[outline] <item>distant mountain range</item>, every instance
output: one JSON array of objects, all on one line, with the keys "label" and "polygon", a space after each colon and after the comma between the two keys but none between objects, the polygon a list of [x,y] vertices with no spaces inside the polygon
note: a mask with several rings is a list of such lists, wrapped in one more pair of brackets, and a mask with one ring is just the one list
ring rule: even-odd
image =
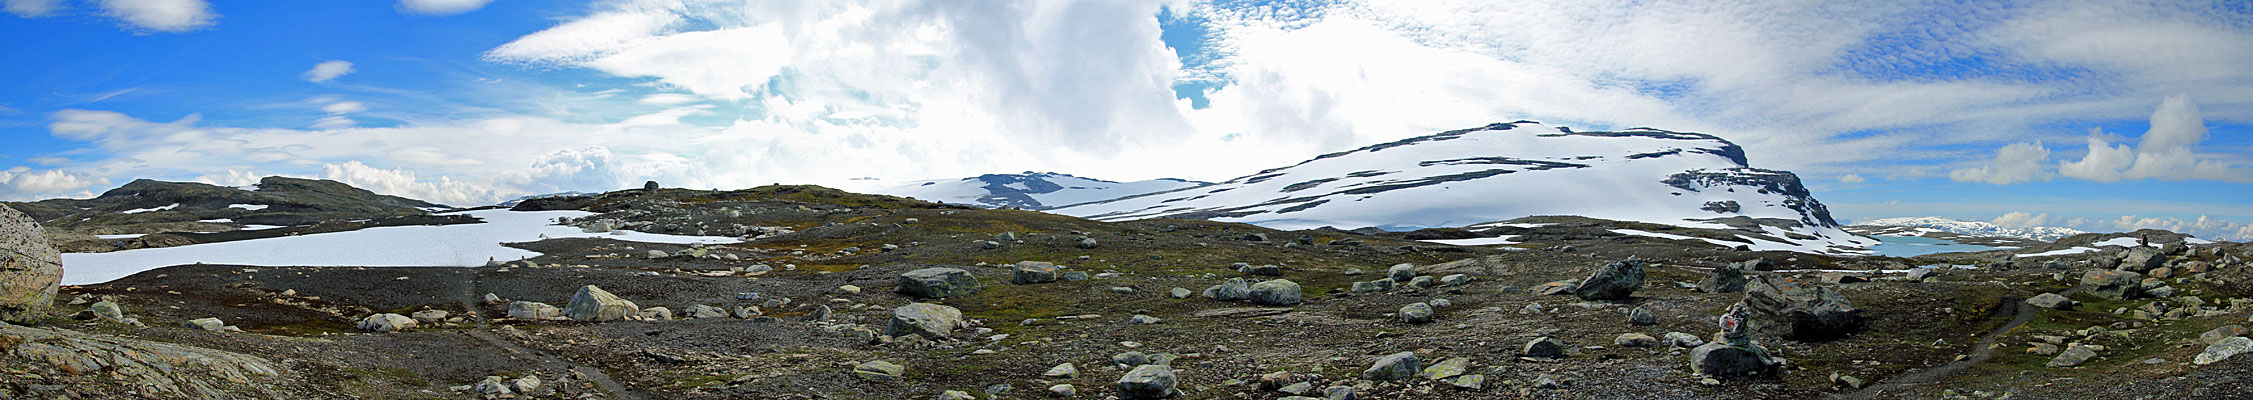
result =
[{"label": "distant mountain range", "polygon": [[1039,210],[1204,185],[1209,183],[1177,179],[1160,179],[1130,182],[1117,182],[1058,173],[1029,171],[1015,174],[990,174],[965,178],[910,181],[901,183],[877,181],[859,181],[855,183],[867,187],[847,188],[857,191],[914,198],[928,201],[998,208],[1005,207],[1032,210]]},{"label": "distant mountain range", "polygon": [[2020,238],[2047,242],[2088,232],[2059,227],[2039,227],[2011,228],[1980,221],[1968,221],[1938,217],[1899,217],[1877,219],[1860,222],[1849,228],[1858,233],[1873,235],[1919,236],[1942,232],[1959,235]]}]

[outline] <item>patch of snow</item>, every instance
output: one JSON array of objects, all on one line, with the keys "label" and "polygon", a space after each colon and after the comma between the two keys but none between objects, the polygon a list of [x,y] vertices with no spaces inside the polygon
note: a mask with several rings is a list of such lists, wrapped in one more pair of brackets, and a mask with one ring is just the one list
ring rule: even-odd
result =
[{"label": "patch of snow", "polygon": [[2091,244],[2097,246],[2128,247],[2140,247],[2140,239],[2133,237],[2121,237]]},{"label": "patch of snow", "polygon": [[241,230],[261,230],[268,229],[283,228],[287,226],[266,225],[250,224],[245,224]]},{"label": "patch of snow", "polygon": [[111,240],[118,239],[128,239],[141,237],[147,234],[111,234],[109,235],[94,235],[99,239]]},{"label": "patch of snow", "polygon": [[[997,174],[966,178],[909,181],[857,180],[842,185],[841,189],[855,192],[891,195],[944,203],[991,207],[1011,206],[1035,209],[1067,206],[1198,186],[1203,183],[1170,179],[1160,179],[1130,182],[1116,182],[1057,173],[1026,172],[1019,174]],[[1050,184],[1038,189],[1029,181],[1041,181]],[[1022,203],[1022,199],[1030,199],[1031,203]]]},{"label": "patch of snow", "polygon": [[1630,229],[1612,229],[1611,232],[1628,235],[1642,236],[1678,240],[1696,240],[1700,238],[1652,232]]},{"label": "patch of snow", "polygon": [[199,220],[196,222],[209,223],[235,223],[232,219],[221,218],[223,219],[217,219]]},{"label": "patch of snow", "polygon": [[1507,227],[1525,228],[1530,229],[1554,225],[1553,223],[1483,223],[1469,226],[1465,228],[1484,228]]},{"label": "patch of snow", "polygon": [[63,253],[64,285],[83,285],[110,281],[143,271],[167,266],[199,263],[274,266],[378,266],[382,267],[481,266],[489,259],[512,260],[542,255],[536,252],[502,246],[502,243],[538,241],[543,238],[600,237],[627,241],[682,244],[695,243],[723,244],[740,242],[734,238],[653,234],[627,231],[622,235],[586,233],[577,228],[551,224],[559,217],[579,218],[595,214],[581,211],[516,212],[505,210],[485,210],[465,212],[485,223],[432,226],[377,227],[352,231],[99,253]]},{"label": "patch of snow", "polygon": [[1515,240],[1520,237],[1517,235],[1504,235],[1499,237],[1487,238],[1453,239],[1431,240],[1423,240],[1421,241],[1432,243],[1462,246],[1474,246],[1505,245],[1520,244]]},{"label": "patch of snow", "polygon": [[2073,247],[2073,248],[2037,253],[2023,254],[2015,255],[2015,257],[2040,257],[2078,254],[2098,251],[2099,249],[2088,247]]},{"label": "patch of snow", "polygon": [[268,205],[240,204],[232,204],[226,207],[230,208],[241,209],[251,211],[256,211],[265,209],[271,207]]},{"label": "patch of snow", "polygon": [[2086,233],[2078,230],[2058,227],[2042,227],[2008,228],[1981,221],[1968,221],[1939,217],[1898,217],[1876,219],[1855,224],[1861,227],[1895,227],[1910,228],[1906,231],[1890,230],[1877,234],[1916,236],[1944,232],[1964,235],[2009,237],[2045,241],[2053,241],[2066,237]]},{"label": "patch of snow", "polygon": [[2185,243],[2193,245],[2201,245],[2212,244],[2216,242],[2197,238],[2193,237],[2187,237],[2183,239]]},{"label": "patch of snow", "polygon": [[446,207],[419,207],[416,209],[428,212],[439,212],[453,209],[452,208]]},{"label": "patch of snow", "polygon": [[120,213],[127,214],[135,214],[149,212],[170,210],[181,206],[177,203],[155,208],[135,209],[123,211]]}]

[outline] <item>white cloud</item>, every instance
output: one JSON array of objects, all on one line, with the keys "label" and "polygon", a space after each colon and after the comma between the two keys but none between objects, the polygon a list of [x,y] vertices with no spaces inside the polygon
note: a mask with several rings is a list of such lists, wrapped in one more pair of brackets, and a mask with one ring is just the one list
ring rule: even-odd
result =
[{"label": "white cloud", "polygon": [[265,176],[249,170],[241,170],[229,169],[219,173],[200,176],[189,180],[195,182],[224,186],[236,187],[247,186],[258,182]]},{"label": "white cloud", "polygon": [[357,161],[349,161],[341,164],[325,164],[317,178],[333,180],[379,193],[397,195],[435,203],[453,205],[472,205],[489,203],[496,196],[482,185],[452,180],[449,176],[441,176],[434,180],[419,180],[415,172],[402,169],[385,169],[368,166]]},{"label": "white cloud", "polygon": [[110,184],[109,179],[52,169],[44,170],[35,170],[21,166],[0,171],[0,197],[22,199],[43,198],[61,196],[69,196],[71,192],[98,185],[105,186]]},{"label": "white cloud", "polygon": [[302,74],[301,78],[309,82],[319,83],[326,82],[351,73],[355,71],[353,62],[339,60],[329,60],[317,64]]},{"label": "white cloud", "polygon": [[360,112],[367,110],[366,106],[362,103],[354,101],[338,101],[323,105],[322,110],[331,114],[344,114]]},{"label": "white cloud", "polygon": [[1857,174],[1848,174],[1840,177],[1837,179],[1842,183],[1855,184],[1866,183],[1867,179]]},{"label": "white cloud", "polygon": [[2088,154],[2078,161],[2061,161],[2058,172],[2068,177],[2105,182],[2142,179],[2179,180],[2193,179],[2238,182],[2253,182],[2253,170],[2218,160],[2204,159],[2197,151],[2198,145],[2207,139],[2209,133],[2197,108],[2185,95],[2168,96],[2151,115],[2149,130],[2135,147],[2111,145],[2100,131],[2093,131],[2088,140]]},{"label": "white cloud", "polygon": [[1995,159],[1988,164],[1980,167],[1952,170],[1949,175],[1951,179],[1960,182],[1980,182],[1999,185],[2005,185],[2015,183],[2051,180],[2052,176],[2046,166],[2050,151],[2039,143],[2022,143],[2007,145],[1998,150]]},{"label": "white cloud", "polygon": [[34,18],[50,16],[63,7],[63,0],[6,0],[0,2],[0,8],[11,14],[25,18]]},{"label": "white cloud", "polygon": [[2158,229],[2188,234],[2207,239],[2239,241],[2253,241],[2253,224],[2239,223],[2203,215],[2191,220],[2175,218],[2139,217],[2132,215],[2124,215],[2115,219],[2105,220],[2078,220],[2075,228],[2089,231],[2112,232],[2121,232],[2145,229]]},{"label": "white cloud", "polygon": [[121,20],[132,27],[153,31],[178,33],[196,30],[216,24],[219,15],[213,12],[209,4],[202,0],[96,0],[99,6],[107,16]]},{"label": "white cloud", "polygon": [[440,16],[461,14],[480,9],[494,0],[401,0],[398,5],[399,9],[408,13]]},{"label": "white cloud", "polygon": [[2026,228],[2035,227],[2052,226],[2053,220],[2048,214],[2044,213],[2037,214],[2022,212],[2010,212],[1994,219],[1991,222],[1996,225],[2008,228]]}]

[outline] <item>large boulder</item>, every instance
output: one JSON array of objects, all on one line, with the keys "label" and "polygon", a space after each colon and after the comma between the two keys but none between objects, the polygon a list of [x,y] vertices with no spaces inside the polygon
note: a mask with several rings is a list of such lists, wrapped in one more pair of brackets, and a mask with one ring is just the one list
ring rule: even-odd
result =
[{"label": "large boulder", "polygon": [[2141,285],[2143,278],[2141,274],[2134,272],[2118,270],[2090,270],[2084,274],[2080,282],[2083,292],[2113,300],[2137,298],[2143,295],[2143,289]]},{"label": "large boulder", "polygon": [[391,313],[382,313],[368,316],[356,324],[357,328],[373,332],[384,333],[402,331],[416,326],[419,322],[409,317]]},{"label": "large boulder", "polygon": [[2119,269],[2141,273],[2162,267],[2167,260],[2166,256],[2159,248],[2145,247],[2129,248],[2121,258]]},{"label": "large boulder", "polygon": [[1419,358],[1412,352],[1401,352],[1380,357],[1367,369],[1362,372],[1362,380],[1381,381],[1402,380],[1416,375],[1422,368]]},{"label": "large boulder", "polygon": [[2069,310],[2078,305],[2078,303],[2064,296],[2053,293],[2043,293],[2027,299],[2025,303],[2038,307],[2062,310]]},{"label": "large boulder", "polygon": [[1691,366],[1694,373],[1712,377],[1758,377],[1774,375],[1783,363],[1769,354],[1765,349],[1754,345],[1736,346],[1717,341],[1698,346],[1690,352]]},{"label": "large boulder", "polygon": [[1286,306],[1299,304],[1301,300],[1301,289],[1299,285],[1287,279],[1267,280],[1250,286],[1250,296],[1252,301],[1257,304],[1265,305]]},{"label": "large boulder", "polygon": [[42,319],[51,309],[63,272],[60,255],[44,235],[41,227],[30,217],[6,206],[0,206],[0,322],[29,323]]},{"label": "large boulder", "polygon": [[1749,280],[1746,297],[1740,302],[1749,314],[1746,323],[1751,330],[1765,334],[1796,340],[1811,340],[1833,338],[1858,331],[1863,323],[1860,312],[1847,298],[1835,291],[1812,283],[1789,278],[1760,276]]},{"label": "large boulder", "polygon": [[927,303],[914,303],[893,309],[891,318],[884,333],[888,336],[899,337],[907,335],[917,335],[936,340],[948,337],[957,329],[968,328],[968,323],[963,318],[962,313],[956,308],[943,305]]},{"label": "large boulder", "polygon": [[1248,299],[1252,296],[1249,284],[1243,278],[1232,278],[1222,283],[1205,289],[1202,294],[1203,297],[1221,301],[1232,301]]},{"label": "large boulder", "polygon": [[2253,350],[2253,340],[2242,336],[2234,336],[2219,340],[2194,357],[2194,363],[2198,365],[2206,365],[2221,361],[2242,353]]},{"label": "large boulder", "polygon": [[898,292],[916,297],[929,298],[942,298],[962,296],[976,293],[982,288],[978,280],[967,271],[958,268],[932,267],[913,270],[901,275],[899,281]]},{"label": "large boulder", "polygon": [[1399,309],[1397,315],[1402,322],[1413,324],[1427,323],[1432,322],[1434,310],[1429,304],[1420,302],[1410,304]]},{"label": "large boulder", "polygon": [[1705,278],[1698,283],[1697,289],[1702,292],[1709,293],[1740,293],[1746,290],[1747,279],[1743,268],[1738,264],[1731,264],[1723,267],[1717,267],[1707,273]]},{"label": "large boulder", "polygon": [[543,303],[523,301],[516,301],[511,304],[507,314],[508,318],[535,320],[556,319],[562,316],[561,310],[551,305]]},{"label": "large boulder", "polygon": [[1159,399],[1173,397],[1180,394],[1176,386],[1176,375],[1169,366],[1157,364],[1146,364],[1135,367],[1117,382],[1119,397],[1123,399]]},{"label": "large boulder", "polygon": [[621,298],[593,285],[586,285],[579,289],[571,298],[569,302],[562,310],[563,315],[575,321],[612,321],[640,317],[640,308],[634,303]]},{"label": "large boulder", "polygon": [[1610,263],[1591,272],[1587,278],[1581,280],[1579,285],[1574,289],[1574,294],[1585,300],[1620,300],[1625,299],[1642,286],[1644,281],[1644,262],[1631,259],[1623,261]]},{"label": "large boulder", "polygon": [[1032,284],[1056,282],[1059,278],[1060,269],[1056,264],[1045,262],[1026,261],[1016,264],[1012,276],[1012,284]]}]

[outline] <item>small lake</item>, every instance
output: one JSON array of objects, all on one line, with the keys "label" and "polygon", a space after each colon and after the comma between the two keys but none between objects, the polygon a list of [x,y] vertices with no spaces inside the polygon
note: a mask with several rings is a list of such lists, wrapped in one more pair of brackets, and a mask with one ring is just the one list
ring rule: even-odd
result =
[{"label": "small lake", "polygon": [[1880,240],[1881,244],[1869,248],[1879,255],[1897,257],[1910,257],[1930,254],[1954,252],[1975,252],[2010,248],[1966,244],[1940,239],[1911,236],[1874,235],[1870,236]]}]

